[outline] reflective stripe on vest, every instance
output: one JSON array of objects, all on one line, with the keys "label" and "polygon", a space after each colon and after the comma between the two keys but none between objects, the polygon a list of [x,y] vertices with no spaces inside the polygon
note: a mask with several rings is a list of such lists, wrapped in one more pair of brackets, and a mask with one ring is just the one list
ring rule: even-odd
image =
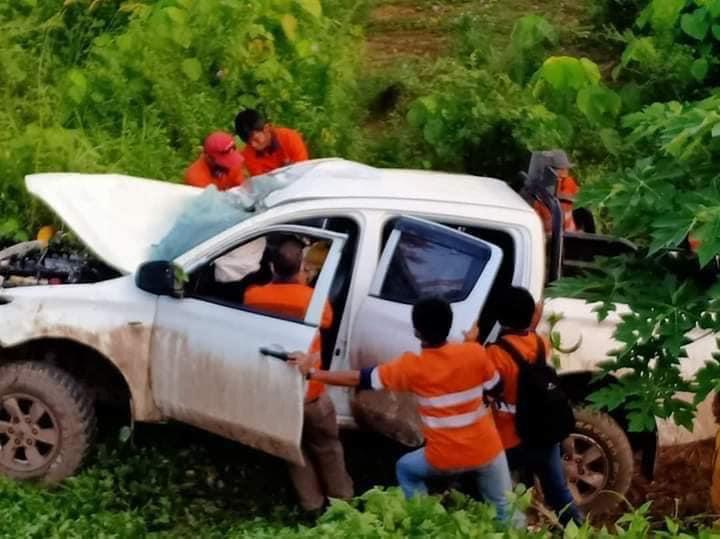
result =
[{"label": "reflective stripe on vest", "polygon": [[516,405],[512,404],[508,404],[503,402],[495,402],[494,406],[497,411],[500,412],[511,414],[515,414],[516,412]]},{"label": "reflective stripe on vest", "polygon": [[472,425],[487,414],[487,408],[481,404],[476,410],[466,413],[443,417],[434,417],[421,414],[420,418],[425,426],[435,429],[450,428],[460,428]]},{"label": "reflective stripe on vest", "polygon": [[484,390],[492,389],[498,382],[500,378],[496,372],[492,379],[472,388],[458,392],[449,393],[442,395],[430,397],[423,397],[417,396],[417,401],[420,406],[429,407],[440,408],[459,405],[478,399],[482,398]]},{"label": "reflective stripe on vest", "polygon": [[381,380],[379,374],[379,368],[373,368],[371,372],[370,379],[371,386],[373,390],[380,390],[384,389],[384,385]]},{"label": "reflective stripe on vest", "polygon": [[484,389],[483,384],[463,391],[432,397],[423,397],[417,396],[417,401],[420,406],[438,408],[453,406],[463,404],[467,402],[482,398]]}]

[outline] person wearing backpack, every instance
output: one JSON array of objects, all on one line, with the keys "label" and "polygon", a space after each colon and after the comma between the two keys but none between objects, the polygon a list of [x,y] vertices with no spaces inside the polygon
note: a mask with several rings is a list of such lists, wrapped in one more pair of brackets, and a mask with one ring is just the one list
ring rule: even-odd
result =
[{"label": "person wearing backpack", "polygon": [[425,446],[404,455],[397,461],[396,474],[401,488],[407,498],[428,493],[426,481],[431,478],[446,477],[466,473],[473,475],[479,492],[487,502],[495,506],[497,519],[518,528],[525,527],[525,516],[513,507],[508,494],[512,489],[511,479],[501,440],[484,398],[500,384],[500,376],[486,357],[485,349],[477,343],[448,342],[448,337],[453,321],[452,307],[445,299],[432,297],[418,301],[412,308],[412,324],[422,347],[419,353],[406,352],[394,360],[361,370],[327,371],[312,367],[311,356],[303,353],[291,353],[291,362],[297,365],[308,380],[336,386],[357,387],[364,390],[385,390],[414,393],[423,427]]},{"label": "person wearing backpack", "polygon": [[503,384],[503,396],[493,402],[493,415],[512,470],[518,470],[524,475],[538,477],[546,503],[558,514],[560,522],[564,525],[572,520],[581,525],[585,518],[575,504],[565,478],[559,444],[571,433],[575,423],[571,403],[560,387],[560,382],[555,370],[548,362],[551,350],[548,341],[534,331],[540,317],[542,305],[536,304],[531,294],[524,288],[508,287],[497,306],[498,321],[502,328],[498,339],[486,348],[488,356],[501,376]]}]

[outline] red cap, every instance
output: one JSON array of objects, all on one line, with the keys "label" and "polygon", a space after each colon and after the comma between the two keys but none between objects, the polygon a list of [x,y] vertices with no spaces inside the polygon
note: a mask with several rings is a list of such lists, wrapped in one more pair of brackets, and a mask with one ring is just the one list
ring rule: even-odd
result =
[{"label": "red cap", "polygon": [[244,160],[240,152],[236,150],[234,137],[226,132],[219,131],[210,134],[205,138],[203,146],[205,154],[209,157],[217,164],[229,170],[242,165]]}]

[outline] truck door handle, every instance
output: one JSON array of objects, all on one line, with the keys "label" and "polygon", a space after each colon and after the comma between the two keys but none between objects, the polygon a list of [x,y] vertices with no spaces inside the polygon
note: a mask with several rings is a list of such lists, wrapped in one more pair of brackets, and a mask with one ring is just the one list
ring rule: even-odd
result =
[{"label": "truck door handle", "polygon": [[272,357],[279,359],[283,361],[287,361],[290,359],[290,355],[287,352],[274,350],[262,346],[259,350],[262,355]]}]

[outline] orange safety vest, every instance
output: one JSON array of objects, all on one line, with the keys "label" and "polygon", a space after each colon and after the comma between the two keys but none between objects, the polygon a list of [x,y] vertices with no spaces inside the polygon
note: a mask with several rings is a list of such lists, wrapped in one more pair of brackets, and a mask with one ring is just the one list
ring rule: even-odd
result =
[{"label": "orange safety vest", "polygon": [[185,183],[196,187],[205,188],[211,185],[215,185],[219,191],[224,191],[242,185],[246,179],[242,163],[234,168],[219,176],[214,176],[206,157],[202,154],[187,170],[185,174]]},{"label": "orange safety vest", "polygon": [[[259,311],[285,315],[299,320],[303,320],[313,294],[314,289],[306,285],[297,283],[271,283],[266,285],[249,287],[245,292],[244,301],[245,305]],[[323,383],[312,380],[309,381],[305,398],[309,401],[316,399],[323,394],[325,387]],[[318,359],[314,367],[321,368],[321,338],[318,332],[313,341],[308,352],[318,354]],[[327,329],[332,325],[333,313],[330,305],[326,304],[323,313],[321,324],[321,329]]]},{"label": "orange safety vest", "polygon": [[[570,175],[558,180],[557,187],[557,196],[560,200],[563,218],[563,230],[568,232],[577,231],[573,215],[574,200],[580,189],[576,180]],[[546,234],[552,233],[552,216],[549,210],[539,202],[535,201],[532,205],[541,218]]]},{"label": "orange safety vest", "polygon": [[415,394],[426,443],[425,456],[432,466],[441,470],[459,470],[480,467],[494,460],[503,449],[501,441],[492,419],[492,415],[483,400],[483,393],[499,383],[499,376],[486,354],[485,349],[477,343],[451,343],[437,348],[424,348],[420,354],[407,353],[392,361],[373,370],[371,376],[373,388],[409,392]]}]

